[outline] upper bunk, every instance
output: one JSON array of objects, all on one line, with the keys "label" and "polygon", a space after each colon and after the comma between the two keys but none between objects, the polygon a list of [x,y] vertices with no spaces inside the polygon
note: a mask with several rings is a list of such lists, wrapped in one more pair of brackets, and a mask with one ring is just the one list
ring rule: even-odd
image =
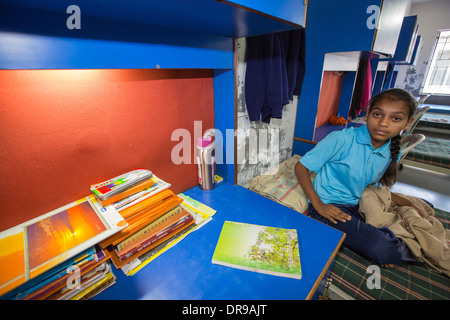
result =
[{"label": "upper bunk", "polygon": [[268,1],[251,2],[243,0],[227,1],[201,0],[184,1],[178,0],[126,1],[116,0],[105,2],[100,0],[58,1],[47,0],[39,1],[26,0],[18,2],[13,0],[0,0],[0,42],[2,46],[0,53],[0,69],[53,69],[150,68],[196,68],[229,69],[233,68],[233,38],[263,34],[299,28],[304,25],[306,6],[302,1],[286,0],[274,2]]}]

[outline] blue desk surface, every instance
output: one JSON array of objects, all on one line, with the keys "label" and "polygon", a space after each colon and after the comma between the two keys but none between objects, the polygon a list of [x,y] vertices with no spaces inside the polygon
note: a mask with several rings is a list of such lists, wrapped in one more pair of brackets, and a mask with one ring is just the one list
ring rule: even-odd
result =
[{"label": "blue desk surface", "polygon": [[[209,191],[203,191],[196,187],[185,192],[185,194],[209,206],[217,211],[212,220],[201,228],[188,235],[185,239],[150,263],[133,276],[125,276],[121,270],[114,270],[118,282],[99,295],[95,299],[148,299],[181,300],[277,300],[304,299],[311,298],[332,261],[344,238],[343,233],[242,187],[224,183]],[[286,228],[296,228],[298,233],[300,257],[302,268],[302,280],[291,279],[231,268],[213,264],[211,260],[225,219],[226,220]]]}]

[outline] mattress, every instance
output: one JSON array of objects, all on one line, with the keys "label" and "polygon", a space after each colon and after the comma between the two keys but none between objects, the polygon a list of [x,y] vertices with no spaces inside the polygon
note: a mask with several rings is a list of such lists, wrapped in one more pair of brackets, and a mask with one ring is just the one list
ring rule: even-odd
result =
[{"label": "mattress", "polygon": [[418,162],[437,166],[450,169],[450,140],[442,139],[438,138],[426,137],[426,139],[409,151],[409,152],[404,159]]},{"label": "mattress", "polygon": [[[369,269],[372,264],[367,260],[344,245],[336,256],[330,277],[334,285],[352,297],[358,300],[450,300],[450,278],[421,266],[405,264],[396,266],[392,268],[385,268],[381,267],[379,270],[379,286],[376,286],[377,282],[371,272],[373,267]],[[450,213],[435,208],[435,215],[447,230],[450,222]]]}]

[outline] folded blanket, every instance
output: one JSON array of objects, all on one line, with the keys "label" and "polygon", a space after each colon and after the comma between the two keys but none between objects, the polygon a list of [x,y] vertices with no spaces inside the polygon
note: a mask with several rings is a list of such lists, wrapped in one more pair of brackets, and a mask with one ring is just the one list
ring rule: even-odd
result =
[{"label": "folded blanket", "polygon": [[[416,208],[408,206],[399,206],[391,201],[391,191],[387,188],[371,186],[366,188],[360,201],[360,212],[365,218],[365,222],[378,228],[385,227],[389,228],[397,237],[403,239],[411,251],[417,259],[433,270],[445,274],[450,277],[450,230],[445,230],[443,226],[434,216],[434,210],[426,202],[419,198],[398,193],[395,194],[411,201]],[[417,211],[418,208],[425,217],[421,217]]]}]

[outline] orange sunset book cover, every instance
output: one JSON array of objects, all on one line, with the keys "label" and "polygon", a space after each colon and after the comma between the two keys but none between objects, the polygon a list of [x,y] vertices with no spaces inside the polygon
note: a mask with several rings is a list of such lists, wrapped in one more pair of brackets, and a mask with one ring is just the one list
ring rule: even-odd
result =
[{"label": "orange sunset book cover", "polygon": [[42,220],[27,227],[27,238],[29,257],[28,261],[30,270],[32,270],[44,263],[84,242],[102,232],[106,230],[105,226],[88,202],[83,203],[58,213],[48,218]]},{"label": "orange sunset book cover", "polygon": [[0,239],[0,295],[36,276],[61,262],[67,258],[67,252],[97,235],[109,229],[107,223],[101,219],[88,201],[84,201],[67,208],[37,221],[26,226],[16,228]]}]

